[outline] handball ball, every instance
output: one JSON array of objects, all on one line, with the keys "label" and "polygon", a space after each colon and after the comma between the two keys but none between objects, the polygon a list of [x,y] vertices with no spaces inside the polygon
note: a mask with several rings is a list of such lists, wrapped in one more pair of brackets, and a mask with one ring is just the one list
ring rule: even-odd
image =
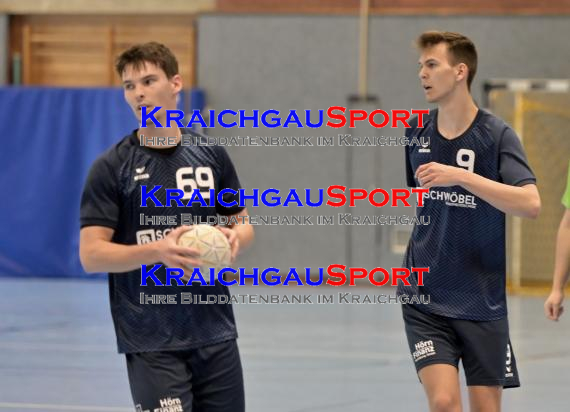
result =
[{"label": "handball ball", "polygon": [[178,240],[178,245],[196,249],[200,254],[200,259],[203,263],[200,269],[203,275],[209,273],[209,268],[214,268],[218,271],[225,267],[229,267],[231,263],[231,247],[227,238],[221,231],[214,227],[206,224],[193,225],[192,228],[181,235]]}]

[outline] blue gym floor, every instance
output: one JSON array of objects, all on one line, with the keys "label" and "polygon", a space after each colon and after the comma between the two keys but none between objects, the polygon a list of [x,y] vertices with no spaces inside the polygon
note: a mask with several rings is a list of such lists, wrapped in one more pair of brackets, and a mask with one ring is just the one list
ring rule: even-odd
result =
[{"label": "blue gym floor", "polygon": [[[405,340],[400,307],[394,304],[315,304],[309,305],[242,304],[234,306],[240,335],[239,343],[245,372],[247,412],[336,412],[427,411],[423,390],[416,377]],[[0,279],[0,411],[118,411],[133,411],[123,356],[116,353],[114,333],[108,305],[107,285],[105,281],[37,280]],[[503,411],[542,412],[569,410],[570,346],[570,312],[558,323],[547,321],[542,311],[543,298],[509,297],[511,336],[522,382],[522,388],[504,391]],[[367,294],[394,293],[389,289],[355,288],[303,288],[233,287],[232,294],[312,294],[314,303],[316,294],[347,292],[363,295]]]}]

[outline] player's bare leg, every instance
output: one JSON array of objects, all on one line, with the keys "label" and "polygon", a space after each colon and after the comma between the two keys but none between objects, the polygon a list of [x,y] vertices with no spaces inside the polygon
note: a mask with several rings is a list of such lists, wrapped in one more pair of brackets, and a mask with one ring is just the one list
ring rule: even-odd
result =
[{"label": "player's bare leg", "polygon": [[470,412],[500,412],[501,406],[502,386],[469,386],[469,394]]},{"label": "player's bare leg", "polygon": [[429,404],[430,412],[462,412],[459,378],[457,368],[448,364],[434,364],[422,368],[419,372],[419,376],[427,395]]}]

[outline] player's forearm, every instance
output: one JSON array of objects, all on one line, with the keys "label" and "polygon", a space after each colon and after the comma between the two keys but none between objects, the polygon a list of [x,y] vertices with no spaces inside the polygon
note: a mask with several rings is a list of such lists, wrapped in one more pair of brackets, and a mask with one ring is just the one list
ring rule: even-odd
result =
[{"label": "player's forearm", "polygon": [[552,289],[555,290],[562,291],[566,284],[570,275],[570,210],[567,209],[563,217],[558,230],[555,257],[555,265]]},{"label": "player's forearm", "polygon": [[464,188],[493,206],[507,214],[523,217],[532,218],[536,218],[540,212],[541,206],[540,198],[535,186],[519,187],[504,184],[488,179],[476,174],[465,171],[465,173],[461,173],[460,184]]},{"label": "player's forearm", "polygon": [[158,259],[156,247],[156,241],[142,245],[123,245],[103,240],[93,242],[84,250],[80,250],[80,256],[83,267],[86,272],[108,272],[117,273],[126,272],[137,269],[140,269],[141,265],[157,263]]},{"label": "player's forearm", "polygon": [[244,224],[239,224],[232,227],[232,228],[236,233],[238,237],[239,241],[239,246],[240,252],[242,252],[249,248],[254,239],[254,231],[253,226],[248,223]]}]

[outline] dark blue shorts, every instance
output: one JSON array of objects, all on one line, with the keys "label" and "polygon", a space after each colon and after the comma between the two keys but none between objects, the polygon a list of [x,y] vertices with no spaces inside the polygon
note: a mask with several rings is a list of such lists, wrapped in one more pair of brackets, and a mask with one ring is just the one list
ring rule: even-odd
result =
[{"label": "dark blue shorts", "polygon": [[236,340],[230,340],[222,343],[192,350],[126,354],[128,372],[131,391],[137,412],[243,412],[245,408],[243,378],[240,358]]},{"label": "dark blue shorts", "polygon": [[508,322],[507,318],[494,321],[476,321],[448,318],[421,311],[411,304],[403,304],[403,315],[408,343],[417,371],[430,364],[450,364],[457,368],[461,359],[465,373],[467,385],[496,386],[511,388],[520,386],[515,358],[510,343]]}]

